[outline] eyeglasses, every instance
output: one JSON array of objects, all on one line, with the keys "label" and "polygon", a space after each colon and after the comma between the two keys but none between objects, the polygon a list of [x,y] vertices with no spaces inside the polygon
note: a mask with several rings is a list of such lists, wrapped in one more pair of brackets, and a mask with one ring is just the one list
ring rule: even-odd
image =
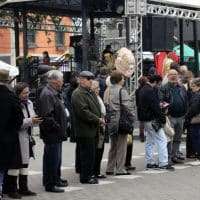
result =
[{"label": "eyeglasses", "polygon": [[87,80],[93,80],[93,78],[91,77],[86,77]]}]

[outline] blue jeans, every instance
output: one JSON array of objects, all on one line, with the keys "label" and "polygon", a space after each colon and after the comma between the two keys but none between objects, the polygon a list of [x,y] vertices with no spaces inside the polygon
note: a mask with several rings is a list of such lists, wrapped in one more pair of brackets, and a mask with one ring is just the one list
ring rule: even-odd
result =
[{"label": "blue jeans", "polygon": [[61,163],[62,151],[62,143],[57,143],[55,144],[45,144],[44,148],[43,163],[43,184],[47,190],[48,189],[54,187],[58,182],[60,178]]},{"label": "blue jeans", "polygon": [[0,170],[0,195],[2,192],[2,188],[4,176],[4,170]]},{"label": "blue jeans", "polygon": [[146,163],[149,164],[155,164],[153,152],[155,144],[156,145],[158,152],[158,160],[159,168],[168,164],[168,158],[167,143],[167,139],[163,129],[162,128],[157,132],[154,130],[151,124],[151,122],[145,122],[144,124],[144,128],[146,135],[145,151],[145,155]]}]

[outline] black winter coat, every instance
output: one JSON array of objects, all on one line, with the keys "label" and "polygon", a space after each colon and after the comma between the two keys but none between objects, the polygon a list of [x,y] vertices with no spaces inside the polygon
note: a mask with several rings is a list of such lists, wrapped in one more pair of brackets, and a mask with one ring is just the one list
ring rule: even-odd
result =
[{"label": "black winter coat", "polygon": [[162,112],[160,107],[160,103],[157,89],[153,88],[150,84],[146,84],[143,88],[141,88],[139,92],[137,94],[137,99],[138,117],[139,121],[146,122],[156,120],[160,123],[164,125],[166,121],[165,117]]},{"label": "black winter coat", "polygon": [[191,98],[190,104],[187,115],[186,116],[186,121],[189,121],[194,117],[200,114],[200,91],[193,93],[192,97]]},{"label": "black winter coat", "polygon": [[59,143],[67,139],[67,123],[68,121],[65,110],[64,103],[60,94],[51,87],[51,86],[47,85],[42,91],[40,95],[40,108],[39,112],[41,117],[43,118],[43,122],[40,125],[40,135],[44,142],[44,143],[48,144],[52,144]]},{"label": "black winter coat", "polygon": [[18,132],[20,130],[21,126],[23,123],[23,114],[21,108],[21,106],[19,100],[15,95],[15,94],[8,89],[5,85],[0,85],[0,169],[7,169],[12,167],[13,160],[14,160],[16,156],[16,152],[19,151],[19,147]]}]

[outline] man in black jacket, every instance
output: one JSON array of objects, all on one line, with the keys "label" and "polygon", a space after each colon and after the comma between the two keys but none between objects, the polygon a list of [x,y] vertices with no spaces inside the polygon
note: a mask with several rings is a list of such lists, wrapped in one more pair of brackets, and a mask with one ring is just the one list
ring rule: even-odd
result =
[{"label": "man in black jacket", "polygon": [[48,73],[48,83],[46,87],[42,91],[40,95],[40,114],[43,119],[43,121],[40,126],[40,133],[44,143],[43,170],[43,182],[46,191],[51,192],[63,192],[65,191],[57,187],[67,186],[68,185],[66,180],[62,180],[60,176],[61,176],[61,170],[62,148],[62,142],[67,139],[67,118],[64,105],[61,97],[60,92],[62,88],[63,82],[63,74],[59,71],[53,70]]},{"label": "man in black jacket", "polygon": [[179,148],[180,150],[181,137],[183,133],[183,130],[184,118],[187,111],[188,105],[187,96],[187,92],[184,86],[179,83],[178,76],[178,72],[175,70],[170,70],[168,73],[168,83],[161,87],[160,94],[162,102],[163,101],[169,103],[169,112],[168,110],[170,120],[175,132],[175,134],[173,138],[172,153],[171,158],[172,156],[172,162],[177,163],[181,163],[184,159],[180,154]]},{"label": "man in black jacket", "polygon": [[15,148],[18,141],[18,132],[20,129],[23,122],[23,114],[21,108],[20,103],[18,99],[13,92],[10,91],[7,85],[8,84],[9,72],[1,69],[0,72],[0,126],[0,200],[2,199],[2,185],[4,176],[4,172],[9,168],[11,163],[15,156],[14,151],[15,153]]},{"label": "man in black jacket", "polygon": [[[155,87],[157,83],[157,77],[156,75],[152,75],[149,79],[149,80],[141,90],[138,96],[138,115],[139,121],[144,122],[144,126],[146,134],[146,142],[145,147],[146,155],[146,167],[149,168],[158,168],[170,170],[174,170],[174,168],[169,165],[168,162],[167,141],[163,128],[162,128],[166,121],[165,117],[162,113],[160,106],[159,96],[158,95],[158,91]],[[156,145],[158,150],[158,162],[159,160],[158,166],[155,162],[153,158],[153,149],[154,145]]]}]

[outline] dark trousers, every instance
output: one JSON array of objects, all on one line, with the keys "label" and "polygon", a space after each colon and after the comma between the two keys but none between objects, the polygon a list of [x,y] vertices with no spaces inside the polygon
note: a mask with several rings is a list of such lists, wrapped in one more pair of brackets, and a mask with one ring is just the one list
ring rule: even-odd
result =
[{"label": "dark trousers", "polygon": [[59,161],[57,174],[58,178],[58,182],[61,178],[62,171],[61,166],[62,168],[62,143],[61,145],[60,149],[61,147],[60,152],[60,157]]},{"label": "dark trousers", "polygon": [[84,139],[78,139],[77,143],[79,151],[80,173],[80,182],[82,182],[83,183],[88,181],[94,174],[95,155],[96,144],[95,139],[91,138],[86,138],[88,139],[82,138]]},{"label": "dark trousers", "polygon": [[125,166],[128,167],[132,165],[131,162],[132,158],[133,144],[132,142],[132,144],[128,144],[127,147],[126,157]]},{"label": "dark trousers", "polygon": [[192,146],[192,134],[191,127],[189,127],[188,129],[187,127],[187,131],[186,144],[186,157],[194,156],[195,154],[195,153]]},{"label": "dark trousers", "polygon": [[76,143],[75,156],[75,169],[76,173],[80,173],[80,167],[81,169],[80,162],[80,147],[79,143]]},{"label": "dark trousers", "polygon": [[170,164],[172,164],[172,159],[171,161],[172,157],[172,147],[173,143],[174,142],[170,141],[167,143],[168,157],[168,164],[172,165]]},{"label": "dark trousers", "polygon": [[62,155],[61,156],[62,150],[62,143],[58,143],[54,144],[45,144],[44,148],[43,163],[43,184],[45,187],[46,188],[50,188],[56,185],[60,178],[61,163],[61,159]]},{"label": "dark trousers", "polygon": [[200,154],[200,124],[195,124],[191,126],[192,136],[192,146],[195,153],[199,158]]},{"label": "dark trousers", "polygon": [[4,170],[1,170],[0,168],[0,196],[2,192],[2,188],[4,177]]},{"label": "dark trousers", "polygon": [[141,141],[144,142],[145,138],[144,131],[144,123],[143,122],[139,122],[139,136]]},{"label": "dark trousers", "polygon": [[104,151],[104,144],[102,148],[97,148],[95,154],[96,152],[95,158],[94,173],[96,176],[101,174],[101,163]]}]

